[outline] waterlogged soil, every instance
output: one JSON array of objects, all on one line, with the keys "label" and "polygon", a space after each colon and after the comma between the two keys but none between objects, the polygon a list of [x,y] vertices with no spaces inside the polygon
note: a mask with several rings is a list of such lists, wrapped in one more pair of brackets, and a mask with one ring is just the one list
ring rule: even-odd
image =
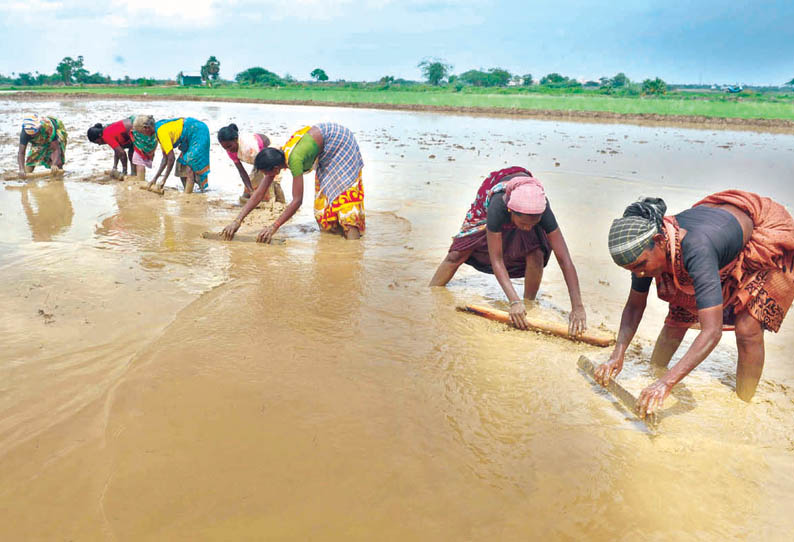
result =
[{"label": "waterlogged soil", "polygon": [[[767,334],[765,375],[751,404],[734,397],[736,342],[729,332],[710,357],[673,391],[657,433],[652,434],[576,369],[578,356],[606,360],[605,350],[514,329],[454,311],[457,304],[482,303],[506,308],[496,279],[464,267],[446,289],[425,286],[447,249],[484,175],[507,165],[524,165],[542,179],[578,270],[590,325],[616,329],[629,287],[628,274],[612,264],[605,247],[609,223],[627,203],[643,195],[662,195],[673,213],[724,187],[751,189],[791,206],[794,135],[460,116],[356,109],[165,101],[144,103],[60,98],[47,101],[0,100],[0,170],[14,168],[18,127],[25,113],[37,111],[61,117],[70,133],[65,180],[0,185],[0,270],[0,343],[0,510],[0,539],[161,540],[314,539],[324,540],[695,539],[789,540],[794,524],[789,505],[794,488],[794,325],[787,320],[779,334]],[[85,141],[87,126],[145,112],[159,117],[192,116],[207,122],[213,135],[228,122],[269,135],[277,144],[302,125],[335,120],[354,130],[365,160],[367,232],[359,243],[318,232],[307,196],[299,213],[277,233],[287,243],[269,246],[203,240],[202,231],[218,231],[237,215],[241,185],[233,164],[213,140],[209,193],[184,195],[173,178],[163,196],[139,190],[135,182],[94,182],[112,163],[111,151]],[[667,308],[653,295],[619,382],[635,394],[657,376],[646,363]],[[570,301],[555,261],[546,269],[535,314],[564,321]],[[241,233],[257,233],[284,207],[266,202],[243,223]]]}]

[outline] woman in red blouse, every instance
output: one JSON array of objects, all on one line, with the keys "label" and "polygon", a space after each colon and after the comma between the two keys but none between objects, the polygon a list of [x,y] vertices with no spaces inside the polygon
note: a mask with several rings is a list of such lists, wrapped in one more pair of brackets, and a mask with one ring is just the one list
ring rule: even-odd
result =
[{"label": "woman in red blouse", "polygon": [[130,173],[134,173],[135,166],[131,163],[134,150],[130,133],[132,129],[132,118],[126,118],[104,127],[101,123],[98,123],[88,129],[87,134],[88,139],[93,143],[100,145],[106,144],[110,146],[114,152],[113,171],[117,171],[118,163],[121,162],[123,175],[128,175],[128,162],[130,167]]}]

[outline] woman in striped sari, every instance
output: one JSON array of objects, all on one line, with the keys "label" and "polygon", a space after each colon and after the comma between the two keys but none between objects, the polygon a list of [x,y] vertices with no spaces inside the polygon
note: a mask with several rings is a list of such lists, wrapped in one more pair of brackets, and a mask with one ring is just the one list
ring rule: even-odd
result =
[{"label": "woman in striped sari", "polygon": [[316,168],[314,210],[315,219],[322,230],[341,234],[347,239],[359,239],[365,228],[362,174],[363,162],[357,141],[350,130],[336,123],[323,123],[305,127],[293,134],[281,150],[271,147],[261,150],[255,160],[255,168],[264,172],[265,178],[253,194],[236,219],[223,230],[223,238],[231,239],[249,212],[259,204],[276,175],[283,169],[289,169],[293,177],[292,190],[292,199],[274,223],[261,231],[256,240],[269,243],[274,233],[295,214],[302,204],[304,191],[304,174]]}]

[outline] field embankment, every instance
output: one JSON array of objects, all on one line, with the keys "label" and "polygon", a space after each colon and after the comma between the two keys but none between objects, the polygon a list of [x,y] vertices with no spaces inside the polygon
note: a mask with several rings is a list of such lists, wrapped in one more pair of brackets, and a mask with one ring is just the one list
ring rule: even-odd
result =
[{"label": "field embankment", "polygon": [[326,106],[445,112],[484,115],[544,118],[577,121],[651,123],[682,125],[699,125],[710,128],[753,129],[794,132],[794,102],[786,100],[726,99],[718,94],[713,98],[608,96],[597,94],[488,93],[455,92],[446,90],[421,92],[395,89],[381,90],[344,88],[266,87],[225,87],[213,88],[100,86],[96,87],[37,87],[31,91],[19,91],[19,96],[27,100],[39,98],[46,99],[61,95],[77,97],[132,99],[137,100],[162,99]]}]

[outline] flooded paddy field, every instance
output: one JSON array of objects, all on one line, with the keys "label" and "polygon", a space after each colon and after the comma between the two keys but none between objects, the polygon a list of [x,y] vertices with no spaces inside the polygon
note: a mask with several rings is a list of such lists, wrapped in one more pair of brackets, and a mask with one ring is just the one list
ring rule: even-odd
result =
[{"label": "flooded paddy field", "polygon": [[[794,135],[460,116],[386,111],[224,103],[57,100],[28,102],[0,98],[0,170],[15,169],[20,120],[34,110],[63,119],[69,133],[65,180],[0,184],[0,304],[0,511],[2,540],[224,540],[285,539],[358,540],[695,539],[788,540],[794,527],[790,504],[794,489],[794,321],[790,315],[779,334],[767,334],[765,374],[750,405],[733,393],[736,351],[733,333],[726,333],[714,353],[672,392],[657,434],[651,434],[576,370],[579,355],[605,361],[607,351],[506,327],[456,312],[455,306],[475,302],[506,308],[496,279],[463,267],[445,290],[426,287],[486,174],[509,165],[524,165],[543,181],[579,273],[589,324],[616,330],[630,282],[628,273],[613,264],[607,250],[607,227],[628,203],[642,196],[661,196],[675,213],[710,193],[728,188],[750,189],[793,208]],[[287,244],[270,246],[206,241],[200,233],[219,230],[235,217],[242,183],[214,134],[227,123],[266,134],[279,145],[299,126],[337,121],[355,132],[363,154],[368,231],[359,243],[318,232],[308,199],[278,234]],[[208,123],[213,139],[208,193],[186,195],[174,189],[160,197],[126,182],[98,184],[83,179],[112,165],[111,150],[87,142],[87,127],[142,113],[163,117],[192,116]],[[647,362],[667,308],[651,291],[648,309],[619,382],[635,393],[656,379]],[[537,312],[548,318],[565,318],[570,303],[562,276],[553,259],[545,271]],[[280,208],[264,204],[239,230],[253,233],[268,223]]]}]

